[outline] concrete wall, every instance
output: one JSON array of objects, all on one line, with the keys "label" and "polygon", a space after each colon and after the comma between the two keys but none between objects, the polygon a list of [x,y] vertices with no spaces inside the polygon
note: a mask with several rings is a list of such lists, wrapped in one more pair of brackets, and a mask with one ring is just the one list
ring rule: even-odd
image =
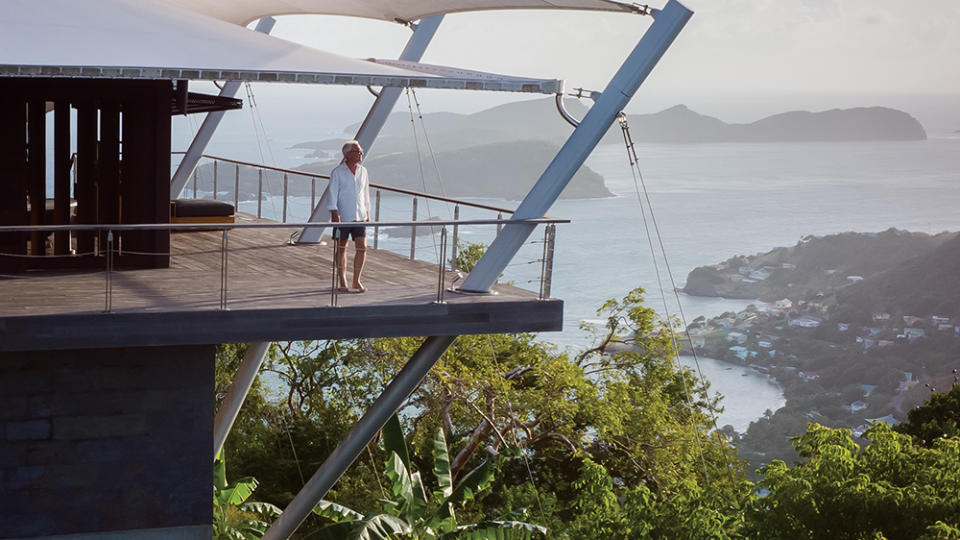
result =
[{"label": "concrete wall", "polygon": [[0,353],[0,538],[188,527],[200,537],[209,537],[212,517],[212,441],[214,410],[214,345]]}]

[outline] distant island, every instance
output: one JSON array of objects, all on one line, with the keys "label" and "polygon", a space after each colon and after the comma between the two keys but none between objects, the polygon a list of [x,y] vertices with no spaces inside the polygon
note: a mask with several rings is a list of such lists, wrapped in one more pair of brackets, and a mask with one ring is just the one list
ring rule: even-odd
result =
[{"label": "distant island", "polygon": [[[373,182],[394,187],[454,197],[473,197],[521,200],[531,188],[558,150],[559,146],[547,141],[524,140],[505,143],[493,143],[437,152],[435,156],[422,155],[419,165],[417,152],[400,152],[383,155],[374,154],[364,161]],[[602,176],[583,165],[560,196],[565,199],[582,199],[612,197],[613,193],[607,189]],[[328,174],[336,165],[338,159],[302,165],[299,170]],[[433,156],[438,164],[434,168]],[[420,164],[423,168],[422,178],[420,172]]]},{"label": "distant island", "polygon": [[960,233],[927,234],[891,229],[878,233],[847,233],[802,239],[797,245],[751,256],[740,256],[690,272],[685,290],[688,294],[729,295],[767,300],[766,304],[752,305],[740,313],[725,313],[713,318],[698,317],[687,327],[694,350],[702,355],[747,366],[774,379],[782,386],[787,404],[778,411],[769,411],[737,438],[741,455],[757,466],[776,458],[791,460],[797,458],[788,437],[811,421],[834,427],[848,427],[858,437],[875,418],[893,425],[905,419],[906,411],[927,399],[931,388],[948,388],[960,361]]},{"label": "distant island", "polygon": [[[766,117],[751,123],[735,124],[697,113],[682,104],[656,113],[627,115],[635,142],[678,144],[728,142],[786,142],[907,141],[927,139],[923,125],[906,112],[883,107],[864,107],[816,112],[792,111]],[[510,103],[470,114],[444,112],[424,114],[423,121],[435,150],[441,151],[520,140],[544,140],[560,145],[573,129],[557,113],[553,98]],[[415,151],[409,112],[396,112],[390,116],[375,145],[375,155]],[[338,151],[340,144],[355,133],[360,124],[352,124],[344,129],[344,137],[300,143],[292,147],[311,151],[308,157],[325,158]],[[566,99],[566,107],[573,116],[581,119],[588,109],[578,100]],[[605,137],[603,143],[622,143],[619,127],[615,125]],[[423,132],[418,120],[418,131]]]},{"label": "distant island", "polygon": [[[416,152],[402,152],[372,155],[364,162],[369,171],[373,183],[411,190],[462,198],[488,198],[521,200],[533,185],[560,147],[546,141],[526,140],[507,143],[495,143],[454,150],[437,152],[435,156],[422,155],[423,177]],[[256,168],[246,166],[220,165],[218,189],[221,198],[232,199],[234,183],[239,182],[239,201],[255,200],[261,183],[265,194],[279,196],[283,191],[283,173],[265,170],[261,176]],[[613,193],[607,188],[602,177],[587,166],[582,166],[561,195],[562,199],[584,199],[613,197]],[[308,177],[289,173],[288,192],[290,196],[309,197],[314,189]],[[214,175],[212,163],[206,163],[198,168],[197,185],[199,191],[212,192]],[[337,166],[339,159],[328,159],[299,166],[296,170],[327,175]],[[326,188],[326,180],[321,179],[316,182],[316,197]],[[434,156],[440,171],[441,182],[434,166]]]},{"label": "distant island", "polygon": [[[573,128],[559,116],[552,98],[505,104],[471,114],[429,113],[416,122],[420,143],[419,154],[408,112],[395,112],[389,118],[365,161],[375,182],[401,188],[466,197],[521,199],[537,179]],[[771,142],[895,140],[923,140],[927,135],[919,122],[907,113],[882,107],[836,109],[817,113],[797,111],[770,116],[749,124],[728,124],[718,119],[696,113],[682,104],[657,113],[629,116],[633,141],[650,143]],[[337,164],[341,143],[357,131],[359,123],[345,127],[344,137],[298,143],[291,148],[308,150],[306,157],[320,160],[300,167],[304,171],[326,174]],[[613,196],[599,175],[584,165],[562,194],[562,198],[597,198]],[[588,109],[577,100],[568,99],[566,105],[571,114],[581,118]],[[619,127],[614,126],[601,142],[622,144]],[[431,156],[426,149],[424,134],[429,138],[435,156]],[[435,157],[440,171],[441,183],[433,163]]]}]

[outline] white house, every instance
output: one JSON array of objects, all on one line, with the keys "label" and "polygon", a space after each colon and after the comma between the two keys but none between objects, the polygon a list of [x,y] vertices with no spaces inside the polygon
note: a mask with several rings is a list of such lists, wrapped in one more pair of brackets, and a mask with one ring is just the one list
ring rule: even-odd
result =
[{"label": "white house", "polygon": [[805,316],[790,320],[788,324],[794,327],[811,328],[815,328],[820,325],[821,321],[815,318],[808,316]]},{"label": "white house", "polygon": [[778,309],[791,309],[793,306],[793,302],[787,298],[783,298],[785,299],[778,300],[774,303],[774,307]]},{"label": "white house", "polygon": [[918,328],[905,328],[903,335],[905,335],[908,340],[912,340],[920,338],[926,337],[924,329]]},{"label": "white house", "polygon": [[732,331],[727,334],[726,339],[728,341],[735,342],[741,345],[746,342],[747,337],[744,333]]}]

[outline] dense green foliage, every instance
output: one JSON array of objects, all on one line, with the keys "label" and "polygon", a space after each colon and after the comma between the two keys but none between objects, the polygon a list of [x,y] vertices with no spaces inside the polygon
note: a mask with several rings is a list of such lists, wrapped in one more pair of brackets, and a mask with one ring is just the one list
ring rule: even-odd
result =
[{"label": "dense green foliage", "polygon": [[876,422],[865,435],[871,443],[862,449],[851,438],[849,430],[827,428],[812,423],[806,433],[795,439],[797,451],[805,459],[791,469],[778,459],[763,469],[760,485],[769,490],[769,494],[756,500],[749,517],[758,538],[904,539],[931,538],[960,538],[960,438],[940,438],[928,449],[908,435],[897,433],[881,422]]},{"label": "dense green foliage", "polygon": [[[556,350],[528,335],[460,336],[401,408],[397,422],[384,428],[380,443],[371,444],[326,498],[331,502],[310,517],[300,531],[319,531],[326,527],[356,528],[364,519],[386,538],[425,538],[444,534],[474,538],[493,525],[514,522],[531,534],[544,526],[549,537],[578,539],[685,538],[960,538],[960,439],[955,434],[960,389],[934,396],[898,433],[878,423],[867,434],[870,443],[861,448],[846,431],[799,425],[792,434],[800,459],[793,467],[776,460],[759,472],[759,487],[747,481],[743,464],[712,422],[717,405],[699,381],[675,362],[671,328],[645,306],[639,288],[620,301],[608,301],[599,311],[607,320],[593,347],[574,353]],[[232,468],[260,480],[256,498],[284,507],[422,342],[417,338],[275,344],[225,446]],[[235,369],[243,348],[223,347],[218,360],[218,392]],[[469,494],[448,505],[455,486],[469,486]],[[437,486],[429,496],[425,486]]]},{"label": "dense green foliage", "polygon": [[908,422],[898,425],[894,429],[899,432],[911,435],[923,445],[929,447],[933,445],[937,439],[948,437],[960,437],[960,383],[954,381],[948,393],[936,393],[932,395],[927,403],[922,406],[912,410],[908,414]]}]

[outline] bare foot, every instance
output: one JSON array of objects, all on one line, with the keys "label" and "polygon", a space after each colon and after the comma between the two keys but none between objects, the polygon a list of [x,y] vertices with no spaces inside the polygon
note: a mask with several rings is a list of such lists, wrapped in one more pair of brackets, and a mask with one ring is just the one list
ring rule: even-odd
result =
[{"label": "bare foot", "polygon": [[351,291],[350,290],[345,284],[337,287],[337,292],[343,293],[347,293]]},{"label": "bare foot", "polygon": [[358,282],[353,285],[355,289],[357,289],[358,294],[359,293],[364,293],[368,290],[367,289],[364,285]]}]

